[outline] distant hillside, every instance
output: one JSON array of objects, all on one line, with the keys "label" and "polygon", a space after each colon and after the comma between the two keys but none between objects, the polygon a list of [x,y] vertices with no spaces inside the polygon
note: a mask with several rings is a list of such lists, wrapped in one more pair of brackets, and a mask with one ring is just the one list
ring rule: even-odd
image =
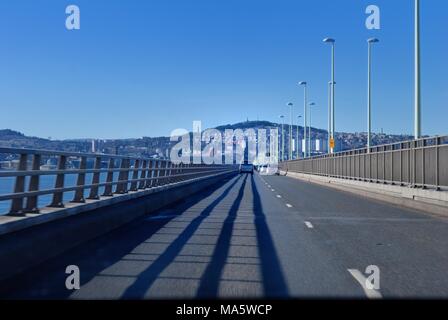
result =
[{"label": "distant hillside", "polygon": [[219,126],[215,128],[221,131],[228,129],[236,130],[237,129],[245,129],[252,128],[256,129],[261,128],[266,128],[277,127],[281,126],[281,125],[267,121],[245,121],[247,122],[243,122],[234,124],[230,124]]},{"label": "distant hillside", "polygon": [[71,140],[62,141],[46,139],[37,137],[27,136],[23,133],[7,129],[3,130],[0,130],[0,146],[5,147],[21,148],[36,149],[57,150],[79,152],[86,152],[90,150],[88,146],[85,142],[69,141]]},{"label": "distant hillside", "polygon": [[[336,139],[338,143],[338,150],[346,150],[362,148],[367,144],[367,133],[354,133],[336,132]],[[247,121],[241,123],[225,125],[217,127],[218,130],[223,131],[226,129],[243,129],[252,128],[257,129],[262,128],[266,129],[273,128],[278,128],[279,135],[281,136],[281,124],[264,121]],[[408,135],[397,135],[372,133],[372,145],[379,145],[399,142],[402,141],[412,140],[414,136]],[[327,130],[311,127],[311,140],[320,140],[324,142],[327,140]],[[304,131],[303,126],[292,125],[292,131],[293,139],[296,139],[298,129],[299,140],[304,139]],[[286,123],[284,123],[283,130],[287,141],[289,139],[290,125]],[[286,146],[285,152],[288,152],[288,146]]]},{"label": "distant hillside", "polygon": [[0,128],[0,137],[2,137],[2,139],[15,138],[20,138],[24,137],[24,134],[19,132],[8,129],[5,129],[1,130]]},{"label": "distant hillside", "polygon": [[[110,154],[117,154],[135,156],[156,157],[163,158],[169,156],[169,151],[176,142],[170,142],[170,137],[144,137],[133,139],[121,139],[95,140],[94,145],[95,151]],[[26,148],[35,149],[58,150],[72,152],[92,152],[92,140],[86,139],[53,140],[35,137],[31,137],[19,132],[8,129],[0,130],[0,147]],[[344,133],[338,132],[336,135],[339,150],[345,150],[365,147],[367,138],[366,133]],[[223,125],[215,128],[223,132],[227,129],[240,129],[244,130],[249,128],[262,129],[278,128],[280,136],[281,134],[281,124],[264,121],[248,121],[239,123]],[[380,134],[374,133],[372,136],[373,145],[378,145],[398,142],[413,139],[411,135],[396,135]],[[316,128],[312,128],[311,133],[312,140],[318,139],[324,142],[327,138],[327,134],[326,130]],[[284,133],[287,140],[289,139],[289,124],[284,124]],[[303,127],[299,125],[298,129],[299,139],[303,140]],[[297,126],[293,125],[292,130],[294,140],[297,135]],[[286,152],[289,152],[286,146]],[[2,156],[0,153],[0,161]]]}]

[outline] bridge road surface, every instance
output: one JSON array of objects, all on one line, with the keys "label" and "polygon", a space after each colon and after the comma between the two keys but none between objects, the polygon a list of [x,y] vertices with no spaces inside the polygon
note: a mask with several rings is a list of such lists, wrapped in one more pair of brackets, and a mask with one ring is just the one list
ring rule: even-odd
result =
[{"label": "bridge road surface", "polygon": [[[51,298],[94,299],[203,298],[304,298],[448,298],[448,220],[372,200],[286,177],[254,175],[237,175],[226,180],[221,184],[172,207],[146,217],[82,245],[41,265],[13,280],[13,288],[0,294],[4,298],[46,299]],[[81,275],[81,290],[69,291],[65,288],[66,265],[78,265]],[[380,290],[365,289],[365,268],[374,264],[380,268]]]}]

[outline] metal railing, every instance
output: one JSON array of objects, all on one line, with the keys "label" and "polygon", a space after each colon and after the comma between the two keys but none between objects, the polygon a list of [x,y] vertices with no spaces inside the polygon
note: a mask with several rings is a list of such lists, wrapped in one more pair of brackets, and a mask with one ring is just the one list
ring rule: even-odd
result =
[{"label": "metal railing", "polygon": [[[8,215],[22,216],[28,213],[38,214],[43,207],[63,208],[67,202],[82,203],[87,199],[98,200],[102,197],[112,197],[116,195],[140,191],[225,172],[236,170],[235,166],[221,165],[189,164],[175,164],[168,160],[153,159],[90,153],[76,153],[41,150],[6,148],[0,148],[0,156],[7,157],[12,160],[2,162],[3,168],[0,168],[0,185],[6,186],[5,179],[11,179],[11,193],[0,193],[0,203],[5,201],[10,203],[10,209]],[[69,176],[74,184],[68,186],[66,181]],[[42,199],[46,196],[49,203],[42,205]],[[41,182],[45,178],[45,183]]]},{"label": "metal railing", "polygon": [[448,136],[439,136],[416,140],[371,147],[370,151],[366,148],[347,151],[280,163],[280,169],[284,171],[340,178],[372,182],[412,186],[410,187],[434,188],[438,190],[448,188]]}]

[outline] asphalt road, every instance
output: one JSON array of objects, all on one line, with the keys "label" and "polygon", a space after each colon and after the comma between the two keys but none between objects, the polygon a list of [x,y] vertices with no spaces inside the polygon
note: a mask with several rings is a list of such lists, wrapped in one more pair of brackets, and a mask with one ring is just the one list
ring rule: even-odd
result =
[{"label": "asphalt road", "polygon": [[[202,194],[133,223],[78,247],[35,268],[26,274],[14,279],[14,288],[0,294],[4,298],[59,299],[63,298],[82,299],[207,298],[410,298],[448,298],[448,276],[444,275],[448,267],[448,219],[433,217],[420,212],[393,206],[321,186],[303,182],[287,177],[254,175],[238,175]],[[65,288],[66,265],[78,265],[81,275],[81,290],[70,291]],[[366,288],[366,268],[373,265],[379,268],[379,290]]]}]

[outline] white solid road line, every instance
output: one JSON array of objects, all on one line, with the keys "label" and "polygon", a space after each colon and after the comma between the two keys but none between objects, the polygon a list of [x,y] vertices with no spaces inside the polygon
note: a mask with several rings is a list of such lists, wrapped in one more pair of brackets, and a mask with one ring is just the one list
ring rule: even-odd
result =
[{"label": "white solid road line", "polygon": [[366,285],[367,279],[359,270],[355,269],[347,269],[349,272],[362,287],[366,295],[369,299],[381,299],[382,297],[381,293],[377,290],[373,289],[368,289]]},{"label": "white solid road line", "polygon": [[275,192],[275,189],[271,189],[272,192]]},{"label": "white solid road line", "polygon": [[277,195],[277,198],[282,198],[281,195]]},{"label": "white solid road line", "polygon": [[305,221],[305,224],[308,228],[313,229],[314,227],[311,222],[307,221]]},{"label": "white solid road line", "polygon": [[288,208],[292,208],[292,205],[287,203],[286,205]]}]

